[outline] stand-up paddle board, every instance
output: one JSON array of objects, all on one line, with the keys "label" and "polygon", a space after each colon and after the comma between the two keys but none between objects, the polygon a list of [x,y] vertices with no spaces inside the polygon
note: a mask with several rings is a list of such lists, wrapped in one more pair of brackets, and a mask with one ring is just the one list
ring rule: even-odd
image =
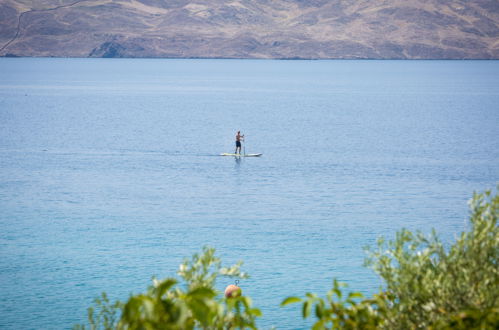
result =
[{"label": "stand-up paddle board", "polygon": [[243,157],[259,157],[263,155],[261,153],[257,154],[242,154],[226,153],[222,153],[221,156],[226,156]]}]

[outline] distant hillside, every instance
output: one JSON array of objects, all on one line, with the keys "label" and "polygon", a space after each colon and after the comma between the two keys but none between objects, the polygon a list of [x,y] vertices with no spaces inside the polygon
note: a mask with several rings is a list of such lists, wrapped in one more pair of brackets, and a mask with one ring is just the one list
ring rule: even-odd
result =
[{"label": "distant hillside", "polygon": [[0,0],[0,56],[113,57],[289,58],[366,58],[399,59],[499,59],[499,0],[255,0]]}]

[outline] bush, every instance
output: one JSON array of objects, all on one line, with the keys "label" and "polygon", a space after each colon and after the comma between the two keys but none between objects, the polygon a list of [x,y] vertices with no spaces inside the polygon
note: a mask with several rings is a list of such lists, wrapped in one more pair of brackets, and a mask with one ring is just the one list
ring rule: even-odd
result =
[{"label": "bush", "polygon": [[[305,298],[289,297],[283,300],[282,306],[294,303],[302,303],[302,318],[309,318],[314,311],[315,319],[313,329],[333,328],[338,329],[474,329],[499,329],[499,229],[498,225],[499,205],[499,195],[493,196],[489,191],[483,194],[475,194],[470,203],[471,214],[469,231],[462,233],[454,244],[446,248],[434,231],[429,236],[402,229],[391,242],[379,238],[377,249],[368,251],[367,265],[380,275],[384,282],[384,289],[367,300],[358,292],[345,294],[342,289],[344,285],[334,280],[333,286],[324,299],[313,293],[307,293]],[[133,296],[124,304],[117,302],[111,305],[105,294],[96,303],[98,313],[89,307],[90,329],[191,329],[195,328],[214,329],[256,328],[256,320],[261,314],[259,310],[252,307],[250,297],[220,298],[214,287],[217,276],[246,277],[240,270],[241,263],[228,268],[223,268],[213,249],[205,247],[201,255],[195,254],[191,260],[185,260],[178,272],[184,283],[183,287],[179,286],[176,279],[153,280],[153,284],[145,294]],[[78,330],[86,328],[77,325]],[[122,317],[117,320],[118,312]]]},{"label": "bush", "polygon": [[[489,190],[484,194],[475,194],[470,203],[470,230],[461,234],[455,243],[446,249],[434,230],[428,237],[419,232],[414,234],[407,230],[401,230],[392,241],[378,240],[378,250],[368,250],[369,256],[366,261],[366,265],[371,267],[384,279],[385,289],[371,299],[359,300],[363,297],[358,293],[350,294],[346,300],[341,300],[342,293],[336,280],[332,290],[327,294],[327,302],[313,294],[308,294],[306,299],[291,297],[283,301],[282,305],[303,301],[303,318],[310,315],[311,306],[315,304],[315,314],[317,321],[313,328],[322,329],[329,324],[334,328],[385,328],[389,329],[446,328],[491,328],[499,328],[499,229],[497,221],[499,213],[499,195],[492,196]],[[336,294],[337,302],[333,299]]]},{"label": "bush", "polygon": [[[95,300],[99,312],[96,316],[93,308],[88,308],[88,316],[90,329],[191,329],[197,328],[210,329],[224,329],[247,328],[256,329],[255,321],[261,314],[260,310],[252,307],[252,303],[250,297],[241,296],[230,298],[220,298],[214,287],[217,277],[222,276],[241,278],[247,278],[246,274],[240,271],[241,262],[228,268],[221,266],[220,259],[215,256],[215,249],[205,247],[202,254],[195,254],[191,260],[186,259],[180,266],[178,274],[183,279],[183,286],[178,285],[177,279],[169,278],[161,280],[153,279],[153,284],[146,293],[133,296],[124,304],[118,302],[110,306],[108,298]],[[121,318],[118,322],[115,317],[117,311],[121,312]],[[74,329],[85,329],[85,325],[79,325]]]}]

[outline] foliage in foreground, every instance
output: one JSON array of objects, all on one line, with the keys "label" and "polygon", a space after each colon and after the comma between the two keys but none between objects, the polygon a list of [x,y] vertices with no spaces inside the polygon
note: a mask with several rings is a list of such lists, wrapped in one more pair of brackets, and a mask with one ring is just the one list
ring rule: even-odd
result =
[{"label": "foliage in foreground", "polygon": [[494,329],[499,327],[499,229],[498,225],[499,205],[499,195],[491,196],[490,191],[483,194],[475,194],[470,203],[470,230],[461,234],[455,243],[446,249],[434,231],[428,237],[419,232],[414,234],[407,230],[401,230],[392,241],[378,240],[377,250],[368,250],[369,254],[366,264],[375,270],[384,281],[385,290],[369,299],[362,299],[361,293],[351,293],[343,301],[339,283],[335,281],[333,288],[327,295],[326,300],[309,293],[305,299],[290,297],[283,301],[282,305],[303,301],[303,317],[308,317],[314,305],[316,321],[313,328],[322,329],[326,327],[351,329],[356,328],[370,329],[375,328],[401,329],[432,328],[436,329],[449,328],[467,329],[471,328]]},{"label": "foliage in foreground", "polygon": [[[88,317],[90,329],[192,329],[196,328],[213,329],[224,329],[247,328],[256,329],[255,319],[262,314],[259,309],[253,308],[250,297],[241,296],[229,298],[219,298],[215,287],[215,283],[218,276],[224,276],[240,278],[247,278],[246,274],[240,271],[241,262],[228,268],[222,267],[220,259],[215,256],[213,248],[204,247],[202,254],[195,254],[191,260],[186,259],[180,266],[178,273],[184,285],[179,285],[177,279],[169,278],[161,280],[153,279],[153,284],[146,293],[133,296],[124,304],[118,302],[112,305],[103,293],[103,299],[96,299],[97,315],[92,307],[88,309]],[[118,310],[122,318],[118,321],[114,316]],[[78,325],[74,329],[87,329],[82,325]]]},{"label": "foliage in foreground", "polygon": [[[356,292],[345,294],[342,289],[344,285],[334,280],[333,286],[324,299],[313,293],[307,293],[305,298],[289,297],[283,300],[282,306],[295,303],[302,303],[302,317],[307,318],[314,314],[315,319],[313,329],[335,328],[340,329],[445,329],[449,328],[466,329],[499,329],[499,229],[498,225],[499,197],[487,192],[483,194],[475,194],[470,203],[471,214],[469,231],[462,233],[453,245],[446,248],[434,231],[429,236],[404,230],[397,233],[395,239],[390,241],[379,239],[377,249],[370,251],[366,263],[378,273],[384,281],[384,290],[368,299]],[[202,255],[195,255],[180,266],[179,274],[184,282],[184,288],[180,287],[175,279],[153,280],[154,284],[147,293],[131,297],[126,304],[116,303],[111,305],[105,295],[96,301],[99,313],[89,308],[90,329],[191,329],[195,328],[214,329],[256,328],[256,318],[261,315],[259,310],[251,307],[251,300],[247,297],[219,298],[214,286],[217,277],[223,275],[243,278],[247,275],[240,272],[240,264],[227,268],[222,268],[219,259],[215,257],[213,249],[205,248]],[[117,312],[122,316],[117,321]]]}]

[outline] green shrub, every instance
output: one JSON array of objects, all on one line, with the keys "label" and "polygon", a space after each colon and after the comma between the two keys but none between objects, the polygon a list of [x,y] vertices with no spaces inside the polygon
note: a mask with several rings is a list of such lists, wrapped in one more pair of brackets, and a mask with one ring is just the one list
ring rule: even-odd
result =
[{"label": "green shrub", "polygon": [[499,195],[491,197],[490,191],[483,194],[475,194],[470,203],[471,214],[470,219],[470,230],[462,233],[455,243],[446,249],[434,231],[427,237],[419,233],[415,235],[406,230],[399,232],[395,240],[385,244],[381,239],[378,245],[378,250],[372,253],[368,262],[386,283],[386,289],[394,298],[391,308],[388,309],[385,317],[386,323],[398,327],[412,328],[458,324],[468,324],[472,326],[490,325],[489,321],[498,322],[497,308],[499,304],[499,228],[497,223],[499,212]]},{"label": "green shrub", "polygon": [[[220,298],[218,293],[214,287],[218,276],[224,276],[242,278],[247,278],[246,274],[240,271],[241,262],[228,268],[221,266],[220,259],[215,256],[215,249],[205,247],[202,254],[195,254],[191,260],[186,259],[180,266],[178,273],[183,281],[183,286],[179,285],[177,280],[173,278],[168,278],[161,280],[153,279],[153,284],[146,293],[133,296],[124,304],[118,302],[110,306],[108,299],[96,300],[97,308],[99,312],[96,316],[93,308],[89,308],[88,314],[90,329],[192,329],[196,328],[209,329],[226,329],[247,328],[256,329],[255,319],[261,315],[260,310],[252,307],[251,299],[243,295],[238,297],[230,298]],[[122,318],[118,321],[114,316],[119,311]],[[78,325],[75,329],[85,329],[84,325]]]},{"label": "green shrub", "polygon": [[357,292],[349,293],[344,299],[344,294],[341,289],[346,284],[334,280],[333,287],[327,294],[325,299],[321,298],[315,294],[311,293],[307,293],[304,299],[297,297],[287,297],[281,304],[282,307],[292,303],[303,302],[302,309],[302,317],[307,318],[311,315],[313,310],[317,321],[313,324],[312,329],[325,329],[329,328],[336,329],[377,329],[382,323],[382,319],[379,312],[379,302],[383,302],[383,297],[375,296],[371,299],[362,299],[363,295]]},{"label": "green shrub", "polygon": [[[108,298],[106,293],[102,293],[100,298],[95,298],[94,301],[95,308],[90,306],[87,310],[89,326],[90,330],[101,329],[115,329],[117,324],[118,319],[118,315],[119,315],[123,306],[121,302],[117,301],[111,304]],[[77,325],[73,328],[76,330],[83,330],[87,328],[83,325]],[[95,312],[97,309],[97,315]]]},{"label": "green shrub", "polygon": [[[429,235],[402,230],[397,233],[394,240],[379,239],[377,249],[368,251],[366,265],[372,267],[384,281],[384,289],[367,300],[358,292],[346,294],[342,290],[343,285],[335,280],[325,299],[308,292],[305,297],[287,297],[280,305],[302,303],[302,318],[315,317],[313,329],[450,329],[499,329],[499,229],[498,225],[499,205],[499,195],[492,196],[490,191],[483,194],[475,194],[470,203],[471,212],[469,230],[462,233],[455,243],[447,247],[442,243],[434,231]],[[229,268],[223,268],[213,249],[205,247],[202,254],[196,254],[181,265],[178,274],[184,283],[181,287],[175,278],[153,279],[153,284],[146,293],[130,297],[126,303],[110,303],[104,293],[100,299],[96,299],[96,310],[88,308],[89,329],[243,329],[247,328],[256,329],[256,320],[261,314],[259,310],[252,307],[250,297],[220,298],[214,287],[218,276],[247,277],[240,270],[241,262]],[[86,326],[77,326],[78,330]]]},{"label": "green shrub", "polygon": [[[454,244],[446,249],[434,230],[429,236],[404,230],[397,233],[395,239],[387,242],[379,238],[377,251],[368,250],[369,254],[365,264],[374,269],[384,281],[384,291],[370,299],[360,300],[361,295],[357,293],[350,294],[346,300],[341,300],[342,293],[336,280],[332,290],[328,293],[326,301],[313,294],[308,294],[306,299],[291,297],[283,301],[282,305],[303,301],[303,317],[308,317],[313,304],[315,308],[316,323],[313,328],[322,329],[329,325],[333,328],[372,328],[405,329],[432,328],[436,329],[453,328],[469,329],[473,328],[490,329],[499,328],[499,228],[497,223],[499,212],[499,195],[493,196],[489,191],[484,194],[475,194],[470,203],[470,230],[462,233]],[[336,294],[337,300],[333,299]]]}]

